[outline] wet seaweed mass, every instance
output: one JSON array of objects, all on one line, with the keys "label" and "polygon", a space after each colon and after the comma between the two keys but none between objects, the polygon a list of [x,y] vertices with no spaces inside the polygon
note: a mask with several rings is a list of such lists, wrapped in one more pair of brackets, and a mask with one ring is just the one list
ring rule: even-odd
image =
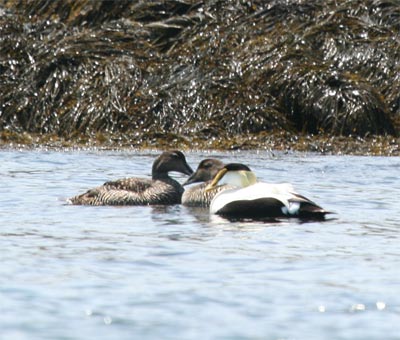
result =
[{"label": "wet seaweed mass", "polygon": [[47,1],[0,0],[0,134],[2,145],[32,145],[41,144],[71,146],[98,145],[108,147],[161,147],[236,149],[267,148],[325,152],[400,155],[400,2],[396,0],[346,0],[198,1],[194,0],[140,1],[101,1],[81,0]]}]

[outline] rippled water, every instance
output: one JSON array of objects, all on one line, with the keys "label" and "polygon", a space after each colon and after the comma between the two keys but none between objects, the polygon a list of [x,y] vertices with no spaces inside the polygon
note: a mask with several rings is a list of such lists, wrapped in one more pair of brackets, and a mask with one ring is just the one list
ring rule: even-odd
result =
[{"label": "rippled water", "polygon": [[[0,153],[0,312],[0,338],[9,339],[338,339],[400,339],[400,217],[399,158],[332,156],[262,152],[210,153],[187,153],[188,161],[194,169],[202,158],[214,156],[226,161],[238,161],[248,164],[265,181],[291,181],[299,191],[328,209],[337,212],[336,219],[324,222],[303,223],[293,220],[277,223],[231,222],[216,217],[210,218],[207,211],[178,206],[160,207],[88,207],[65,205],[65,199],[108,180],[129,176],[148,176],[156,153],[81,151],[28,151],[4,150]],[[177,175],[178,180],[183,181],[185,177]]]}]

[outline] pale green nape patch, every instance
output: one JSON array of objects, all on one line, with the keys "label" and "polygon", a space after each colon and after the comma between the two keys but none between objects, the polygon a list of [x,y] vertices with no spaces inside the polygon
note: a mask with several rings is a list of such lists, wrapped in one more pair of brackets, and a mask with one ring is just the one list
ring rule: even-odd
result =
[{"label": "pale green nape patch", "polygon": [[255,184],[257,182],[257,178],[254,172],[250,171],[241,171],[246,178],[247,179],[243,181],[244,183],[243,187],[244,186],[249,186]]},{"label": "pale green nape patch", "polygon": [[257,178],[255,174],[250,171],[241,170],[237,171],[229,171],[225,173],[223,177],[219,180],[218,184],[220,185],[225,184],[231,185],[237,187],[241,187],[241,188],[249,186],[254,184],[257,182]]}]

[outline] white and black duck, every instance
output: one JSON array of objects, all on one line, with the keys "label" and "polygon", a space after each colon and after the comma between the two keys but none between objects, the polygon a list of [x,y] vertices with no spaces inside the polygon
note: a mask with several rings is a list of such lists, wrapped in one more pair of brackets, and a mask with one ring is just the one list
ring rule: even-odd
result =
[{"label": "white and black duck", "polygon": [[156,158],[152,167],[152,179],[140,178],[126,178],[107,182],[100,186],[89,190],[85,193],[69,199],[70,203],[77,205],[168,205],[181,203],[181,198],[184,190],[180,183],[169,176],[169,172],[174,171],[188,175],[192,175],[193,171],[186,161],[184,154],[179,151],[166,151]]},{"label": "white and black duck", "polygon": [[324,219],[328,212],[312,201],[296,192],[291,184],[287,183],[277,184],[273,184],[258,182],[255,174],[245,165],[237,163],[232,163],[224,166],[215,176],[205,190],[213,190],[220,185],[232,185],[234,188],[221,191],[215,196],[210,205],[210,213],[231,217],[256,218],[266,218],[293,217],[309,219]]}]

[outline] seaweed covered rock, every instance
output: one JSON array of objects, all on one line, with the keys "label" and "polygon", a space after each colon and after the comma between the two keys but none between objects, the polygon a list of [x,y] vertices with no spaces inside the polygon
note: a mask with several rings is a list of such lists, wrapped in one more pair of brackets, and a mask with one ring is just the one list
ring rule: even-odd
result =
[{"label": "seaweed covered rock", "polygon": [[0,0],[0,130],[57,134],[64,137],[102,132],[143,136],[165,132],[183,136],[226,137],[246,133],[263,134],[267,131],[289,131],[308,134],[357,135],[398,134],[400,109],[400,43],[397,37],[400,32],[400,2],[387,0],[327,1],[243,1],[237,2],[181,0],[153,1],[32,1]]}]

